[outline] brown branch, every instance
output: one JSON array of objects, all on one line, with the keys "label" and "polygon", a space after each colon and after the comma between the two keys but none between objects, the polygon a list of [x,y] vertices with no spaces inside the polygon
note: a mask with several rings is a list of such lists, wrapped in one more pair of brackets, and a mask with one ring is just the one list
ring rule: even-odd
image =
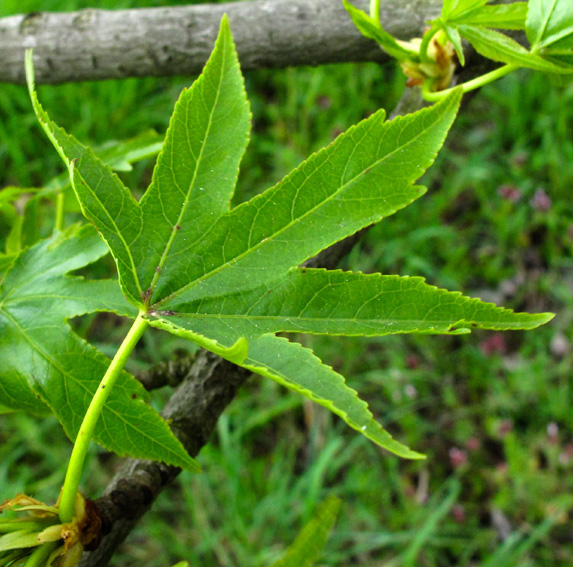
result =
[{"label": "brown branch", "polygon": [[174,388],[178,386],[188,376],[192,369],[196,358],[192,356],[185,356],[177,359],[160,363],[146,371],[139,373],[136,377],[141,382],[145,389],[149,391],[167,386]]},{"label": "brown branch", "polygon": [[[43,12],[0,18],[0,81],[18,83],[25,82],[23,58],[25,48],[35,48],[36,82],[54,84],[73,81],[198,74],[208,57],[213,46],[222,15],[228,13],[243,69],[308,65],[354,61],[384,61],[388,59],[373,41],[364,38],[353,25],[340,0],[255,0],[257,1],[110,11],[91,9],[65,13]],[[439,15],[441,0],[385,0],[382,4],[382,19],[389,32],[404,40],[421,35],[425,22]],[[368,0],[352,0],[357,7],[368,10]]]},{"label": "brown branch", "polygon": [[[221,413],[234,397],[238,389],[249,376],[249,372],[228,362],[209,352],[202,350],[185,379],[175,392],[161,414],[168,420],[172,429],[191,456],[195,457],[207,442]],[[102,520],[104,533],[109,533],[97,550],[85,554],[81,563],[83,567],[93,566],[102,567],[108,563],[117,548],[132,530],[138,521],[149,509],[161,490],[180,473],[181,469],[161,463],[137,459],[126,459],[124,465],[112,480],[101,498],[96,501]]]}]

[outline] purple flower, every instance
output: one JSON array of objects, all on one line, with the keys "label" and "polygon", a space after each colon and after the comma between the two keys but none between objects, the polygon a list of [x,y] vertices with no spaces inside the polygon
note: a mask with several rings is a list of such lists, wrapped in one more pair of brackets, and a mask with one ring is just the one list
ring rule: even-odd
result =
[{"label": "purple flower", "polygon": [[505,200],[510,201],[508,202],[514,203],[520,200],[522,196],[521,190],[515,186],[511,185],[500,185],[497,191],[499,196]]},{"label": "purple flower", "polygon": [[531,206],[538,212],[547,212],[551,207],[552,203],[550,198],[547,194],[544,189],[538,188],[535,192],[534,197],[530,201]]}]

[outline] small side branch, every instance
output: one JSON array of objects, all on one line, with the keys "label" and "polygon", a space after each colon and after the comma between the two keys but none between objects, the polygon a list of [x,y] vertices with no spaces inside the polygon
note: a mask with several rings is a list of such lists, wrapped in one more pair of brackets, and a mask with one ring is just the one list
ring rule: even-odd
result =
[{"label": "small side branch", "polygon": [[194,363],[194,357],[188,356],[160,363],[146,371],[142,372],[136,376],[146,390],[150,391],[167,386],[174,388],[178,386],[189,375]]}]

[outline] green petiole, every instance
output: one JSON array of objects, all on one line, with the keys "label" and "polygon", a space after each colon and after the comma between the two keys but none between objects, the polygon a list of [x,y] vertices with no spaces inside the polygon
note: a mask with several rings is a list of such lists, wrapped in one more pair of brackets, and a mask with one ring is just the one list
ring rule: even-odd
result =
[{"label": "green petiole", "polygon": [[60,498],[59,511],[59,516],[62,523],[67,523],[72,521],[77,493],[89,445],[94,433],[97,422],[112,388],[124,367],[131,353],[147,327],[148,323],[143,317],[144,313],[140,312],[109,366],[89,406],[78,433],[70,459]]},{"label": "green petiole", "polygon": [[380,24],[380,6],[381,0],[370,0],[370,17],[374,20],[379,24]]},{"label": "green petiole", "polygon": [[428,49],[430,42],[435,35],[441,30],[437,27],[434,27],[424,33],[419,51],[420,59],[424,62],[428,63],[432,63],[433,61],[428,54]]},{"label": "green petiole", "polygon": [[512,65],[508,64],[467,82],[452,88],[436,92],[433,92],[429,90],[431,79],[426,80],[422,88],[422,93],[425,100],[432,101],[438,101],[444,98],[456,88],[460,86],[462,87],[464,93],[474,90],[490,83],[520,68],[518,65]]}]

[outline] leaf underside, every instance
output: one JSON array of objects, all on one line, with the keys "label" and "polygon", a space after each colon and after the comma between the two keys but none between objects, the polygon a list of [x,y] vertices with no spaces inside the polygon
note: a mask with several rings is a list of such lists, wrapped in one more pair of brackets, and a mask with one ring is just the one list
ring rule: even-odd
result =
[{"label": "leaf underside", "polygon": [[564,74],[573,72],[573,66],[551,61],[527,50],[514,40],[503,34],[493,30],[468,26],[458,26],[462,36],[469,41],[480,54],[490,59],[508,64],[512,64],[544,72]]},{"label": "leaf underside", "polygon": [[215,49],[200,78],[182,94],[177,104],[148,190],[139,204],[119,179],[89,150],[53,123],[39,104],[30,81],[32,101],[41,124],[68,165],[83,212],[105,239],[117,264],[121,289],[133,307],[145,314],[151,325],[187,338],[255,372],[268,377],[328,407],[351,426],[381,446],[407,458],[421,457],[396,441],[374,420],[365,403],[344,383],[344,378],[303,347],[274,334],[280,332],[356,335],[379,335],[404,332],[461,333],[475,326],[486,328],[530,328],[547,321],[548,315],[519,314],[428,286],[421,279],[304,269],[296,267],[326,247],[403,208],[426,191],[414,183],[433,162],[456,115],[461,95],[458,89],[434,106],[386,123],[382,110],[342,134],[329,146],[311,156],[279,183],[247,202],[229,209],[239,166],[248,139],[250,112],[228,22],[224,17]]},{"label": "leaf underside", "polygon": [[450,25],[465,25],[505,29],[524,29],[525,25],[527,10],[527,2],[516,2],[510,4],[479,6],[465,12],[461,12],[456,16],[450,16],[445,19],[446,23]]}]

